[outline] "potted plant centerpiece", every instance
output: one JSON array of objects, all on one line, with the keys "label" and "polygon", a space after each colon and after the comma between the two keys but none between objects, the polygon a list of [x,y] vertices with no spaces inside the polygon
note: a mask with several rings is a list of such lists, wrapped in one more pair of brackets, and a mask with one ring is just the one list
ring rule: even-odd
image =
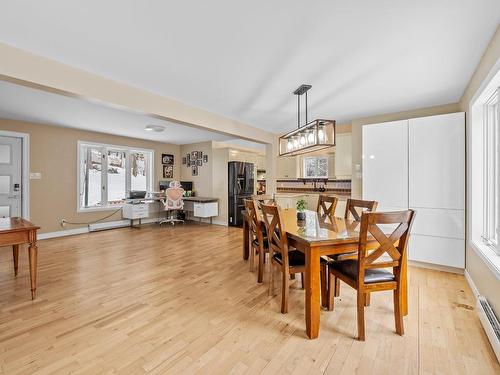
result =
[{"label": "potted plant centerpiece", "polygon": [[306,215],[305,211],[306,207],[306,201],[303,199],[299,199],[297,202],[296,206],[297,210],[297,219],[300,220],[304,220],[306,219]]}]

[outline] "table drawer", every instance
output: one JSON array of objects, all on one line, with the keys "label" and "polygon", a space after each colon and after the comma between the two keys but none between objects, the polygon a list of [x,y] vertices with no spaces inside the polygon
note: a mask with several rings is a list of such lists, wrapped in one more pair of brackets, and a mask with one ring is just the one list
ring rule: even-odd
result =
[{"label": "table drawer", "polygon": [[6,246],[16,244],[29,243],[29,231],[21,231],[23,232],[19,232],[3,233],[0,237],[0,246]]}]

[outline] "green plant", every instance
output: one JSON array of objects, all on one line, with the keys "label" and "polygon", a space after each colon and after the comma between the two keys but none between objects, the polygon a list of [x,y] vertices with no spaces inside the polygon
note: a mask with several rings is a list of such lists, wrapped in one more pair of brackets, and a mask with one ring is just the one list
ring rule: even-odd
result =
[{"label": "green plant", "polygon": [[299,199],[296,204],[297,211],[301,212],[305,211],[306,207],[306,201],[303,199]]}]

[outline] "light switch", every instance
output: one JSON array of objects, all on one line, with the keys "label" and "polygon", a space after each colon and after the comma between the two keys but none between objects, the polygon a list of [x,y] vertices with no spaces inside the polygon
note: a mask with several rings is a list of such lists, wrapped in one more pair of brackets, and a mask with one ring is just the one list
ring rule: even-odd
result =
[{"label": "light switch", "polygon": [[42,174],[39,172],[30,172],[30,180],[40,180],[42,178]]}]

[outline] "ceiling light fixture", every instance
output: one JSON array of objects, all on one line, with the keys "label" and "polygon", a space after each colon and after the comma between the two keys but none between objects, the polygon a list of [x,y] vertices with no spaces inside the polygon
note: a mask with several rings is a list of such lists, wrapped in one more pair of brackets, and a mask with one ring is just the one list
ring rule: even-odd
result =
[{"label": "ceiling light fixture", "polygon": [[[308,153],[335,146],[335,137],[336,133],[335,128],[336,122],[333,120],[318,119],[308,122],[308,104],[307,91],[313,86],[309,85],[303,84],[292,93],[297,96],[298,107],[297,114],[297,129],[290,132],[284,135],[279,138],[279,152],[280,156],[290,156]],[[305,123],[302,127],[300,124],[300,97],[305,93]]]},{"label": "ceiling light fixture", "polygon": [[161,132],[165,131],[165,127],[161,125],[146,125],[144,129],[145,131],[152,132]]}]

